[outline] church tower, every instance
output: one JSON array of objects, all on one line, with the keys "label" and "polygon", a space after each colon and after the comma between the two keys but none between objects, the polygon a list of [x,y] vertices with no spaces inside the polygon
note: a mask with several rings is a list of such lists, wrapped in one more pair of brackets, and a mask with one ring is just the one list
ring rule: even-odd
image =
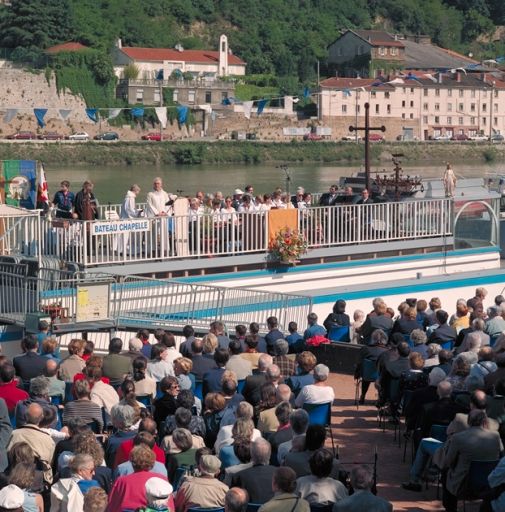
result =
[{"label": "church tower", "polygon": [[227,36],[223,34],[220,36],[219,47],[219,63],[218,76],[224,76],[228,75],[228,55],[229,53]]}]

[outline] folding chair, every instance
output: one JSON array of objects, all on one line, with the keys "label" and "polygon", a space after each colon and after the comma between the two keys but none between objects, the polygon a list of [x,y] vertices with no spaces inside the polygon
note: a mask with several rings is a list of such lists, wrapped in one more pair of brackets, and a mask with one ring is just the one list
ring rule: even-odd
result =
[{"label": "folding chair", "polygon": [[471,461],[469,470],[466,479],[466,483],[464,487],[464,493],[462,497],[464,504],[464,510],[466,510],[466,501],[482,499],[490,489],[488,481],[488,476],[495,468],[499,462],[499,460],[484,461],[480,460],[474,460],[476,461]]},{"label": "folding chair", "polygon": [[182,467],[178,467],[176,470],[173,480],[172,484],[174,492],[177,491],[178,488],[186,471],[187,468]]},{"label": "folding chair", "polygon": [[404,341],[408,344],[410,348],[412,348],[414,347],[414,343],[411,339],[410,334],[403,334]]},{"label": "folding chair", "polygon": [[187,512],[224,512],[224,508],[223,507],[217,508],[205,508],[195,507],[191,507],[187,509]]},{"label": "folding chair", "polygon": [[257,512],[258,510],[262,505],[263,504],[252,503],[248,503],[247,505],[246,512]]},{"label": "folding chair", "polygon": [[[367,461],[362,461],[344,462],[340,461],[339,456],[339,448],[337,444],[336,457],[338,460],[340,466],[347,466],[358,465],[373,466],[373,484],[371,490],[373,494],[377,494],[377,467],[378,457],[377,446],[374,447],[374,453],[373,462]],[[349,487],[348,482],[347,482],[345,487]]]},{"label": "folding chair", "polygon": [[441,342],[440,345],[442,349],[451,351],[454,347],[454,341],[452,340],[447,340],[449,341]]},{"label": "folding chair", "polygon": [[203,381],[196,381],[195,384],[194,395],[201,400],[203,400]]},{"label": "folding chair", "polygon": [[188,376],[191,382],[191,390],[194,391],[195,386],[196,378],[195,374],[191,373],[189,373]]},{"label": "folding chair", "polygon": [[237,383],[237,392],[241,394],[245,386],[245,379],[239,379]]},{"label": "folding chair", "polygon": [[362,382],[375,382],[378,377],[378,372],[376,366],[376,362],[369,359],[363,359],[361,367],[361,374],[360,378],[356,381],[355,400],[355,404],[358,410],[359,406],[360,388]]},{"label": "folding chair", "polygon": [[136,397],[137,401],[144,405],[148,410],[151,410],[152,408],[152,395],[137,395]]},{"label": "folding chair", "polygon": [[332,512],[333,507],[333,503],[324,504],[320,504],[310,503],[310,511],[313,512]]},{"label": "folding chair", "polygon": [[332,402],[328,402],[320,404],[313,404],[303,403],[303,409],[306,410],[309,415],[309,425],[320,425],[325,427],[330,433],[331,440],[333,453],[335,454],[335,448],[334,441],[331,424],[331,412]]},{"label": "folding chair", "polygon": [[74,399],[72,391],[73,391],[73,382],[66,382],[65,385],[65,402],[73,401]]},{"label": "folding chair", "polygon": [[328,336],[329,341],[350,342],[350,330],[349,326],[336,326],[330,328]]},{"label": "folding chair", "polygon": [[493,347],[500,336],[501,334],[497,335],[495,335],[491,337],[490,338],[490,346]]}]

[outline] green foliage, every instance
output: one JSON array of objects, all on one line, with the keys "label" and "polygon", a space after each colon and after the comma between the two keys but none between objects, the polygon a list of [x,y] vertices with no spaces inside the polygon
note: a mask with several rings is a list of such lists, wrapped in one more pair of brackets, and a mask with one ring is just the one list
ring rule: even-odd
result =
[{"label": "green foliage", "polygon": [[105,87],[110,81],[108,60],[113,45],[119,37],[125,46],[160,47],[173,47],[178,43],[189,49],[217,48],[220,34],[226,33],[229,38],[230,48],[247,63],[247,72],[255,75],[257,83],[246,82],[261,87],[275,87],[290,93],[300,92],[294,83],[315,83],[317,62],[324,71],[328,45],[338,38],[341,29],[358,28],[384,28],[392,32],[427,34],[439,45],[463,52],[471,51],[478,57],[496,57],[503,48],[503,42],[485,43],[476,42],[479,35],[492,32],[496,25],[505,24],[505,0],[353,0],[219,0],[12,0],[12,7],[0,6],[0,47],[15,49],[14,58],[38,63],[44,49],[53,44],[71,40],[79,41],[102,53],[80,65],[88,68],[99,86]]},{"label": "green foliage", "polygon": [[276,87],[262,87],[254,85],[244,84],[237,84],[235,90],[235,97],[241,101],[245,101],[258,99],[270,97],[274,97],[279,96],[279,89]]},{"label": "green foliage", "polygon": [[132,63],[133,64],[129,64],[123,68],[123,78],[126,79],[131,80],[135,80],[139,77],[140,71],[139,67],[136,65]]},{"label": "green foliage", "polygon": [[115,87],[116,81],[111,62],[107,55],[102,52],[94,50],[88,50],[79,52],[63,52],[56,55],[53,60],[52,66],[55,70],[57,91],[67,90],[74,94],[82,97],[88,107],[114,106],[116,102],[115,95]]}]

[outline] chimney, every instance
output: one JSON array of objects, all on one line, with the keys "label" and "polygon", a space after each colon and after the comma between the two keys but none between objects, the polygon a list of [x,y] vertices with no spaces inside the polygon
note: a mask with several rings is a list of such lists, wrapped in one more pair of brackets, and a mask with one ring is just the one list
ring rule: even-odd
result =
[{"label": "chimney", "polygon": [[481,77],[480,77],[482,81],[482,82],[487,83],[487,78],[488,78],[486,73],[481,73]]},{"label": "chimney", "polygon": [[457,83],[461,83],[461,72],[457,71],[459,72],[456,72],[456,79]]},{"label": "chimney", "polygon": [[437,82],[440,84],[444,83],[443,82],[443,74],[444,73],[440,72],[439,71],[438,76]]},{"label": "chimney", "polygon": [[116,41],[116,42],[115,46],[120,49],[122,48],[122,41],[119,37]]}]

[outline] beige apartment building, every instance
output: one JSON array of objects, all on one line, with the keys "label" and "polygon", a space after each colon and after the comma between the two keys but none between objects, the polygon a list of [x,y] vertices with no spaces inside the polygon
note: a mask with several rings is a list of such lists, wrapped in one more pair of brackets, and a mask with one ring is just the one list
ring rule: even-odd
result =
[{"label": "beige apartment building", "polygon": [[376,79],[330,78],[320,83],[319,116],[322,122],[334,127],[334,135],[339,138],[348,134],[348,126],[357,124],[363,127],[364,119],[364,106],[367,101],[370,105],[370,121],[373,126],[386,126],[384,137],[388,140],[402,139],[409,140],[426,140],[440,138],[460,138],[481,136],[490,136],[498,133],[505,134],[505,82],[493,73],[467,73],[456,70],[452,72],[431,74],[423,73],[411,74],[407,73],[383,81]]}]

